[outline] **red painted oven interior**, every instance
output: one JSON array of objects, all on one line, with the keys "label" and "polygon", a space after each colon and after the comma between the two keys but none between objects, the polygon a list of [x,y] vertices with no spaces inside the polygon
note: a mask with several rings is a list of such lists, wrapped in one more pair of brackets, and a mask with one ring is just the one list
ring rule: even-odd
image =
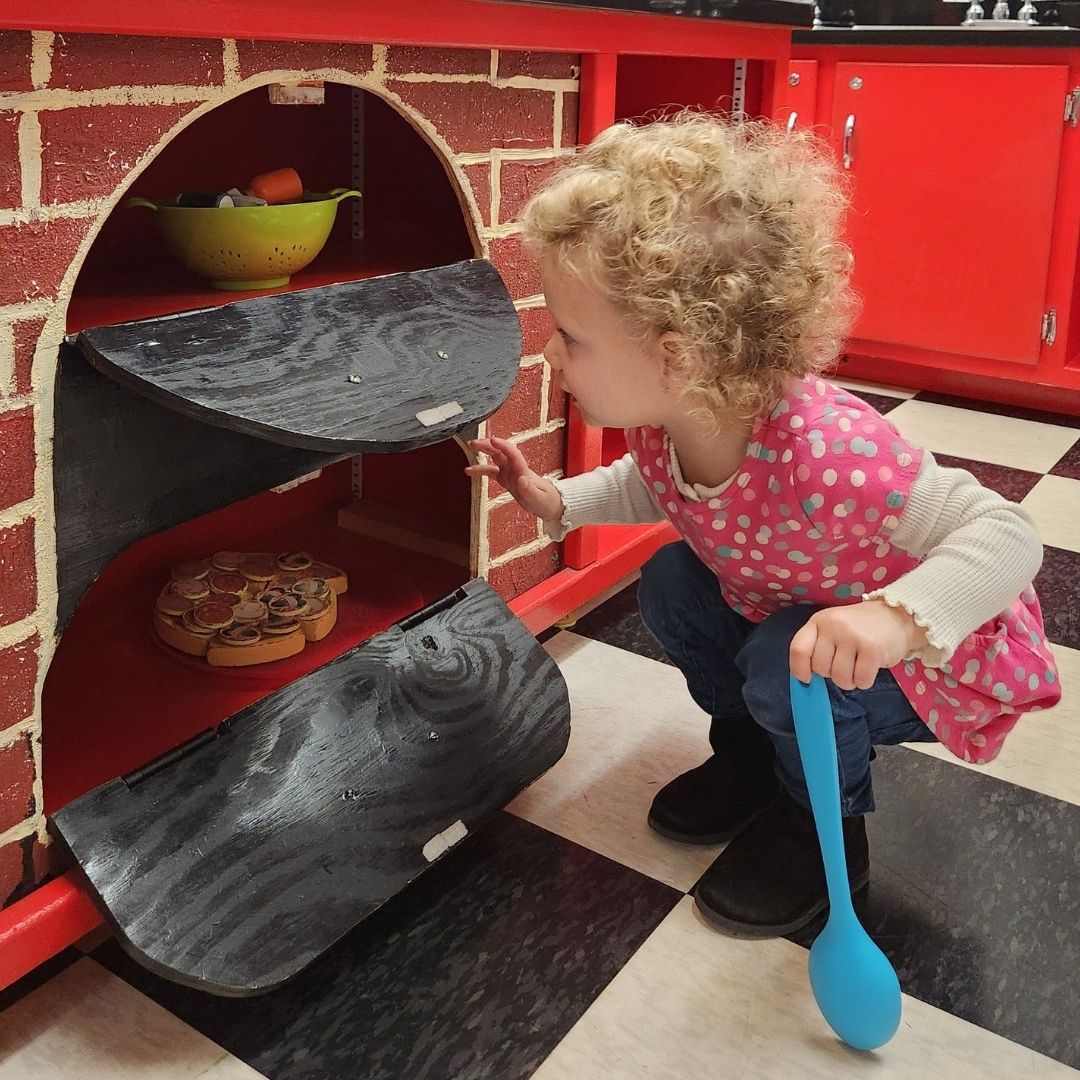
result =
[{"label": "red painted oven interior", "polygon": [[[283,289],[235,293],[215,290],[177,264],[164,247],[151,210],[129,207],[123,199],[110,215],[81,268],[68,313],[68,331],[237,301],[243,298],[440,265],[473,257],[475,251],[457,197],[436,154],[412,125],[377,95],[363,91],[364,136],[362,144],[364,240],[352,240],[352,202],[343,202],[326,248]],[[324,106],[283,106],[270,104],[265,86],[253,89],[212,110],[170,141],[132,185],[129,193],[157,200],[184,191],[241,188],[256,174],[284,166],[295,167],[309,192],[352,186],[352,87],[328,82]]]}]

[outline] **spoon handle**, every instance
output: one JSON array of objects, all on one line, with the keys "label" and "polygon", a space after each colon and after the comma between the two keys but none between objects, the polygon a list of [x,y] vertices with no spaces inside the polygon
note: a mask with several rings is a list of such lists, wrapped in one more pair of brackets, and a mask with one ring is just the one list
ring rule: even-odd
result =
[{"label": "spoon handle", "polygon": [[797,739],[823,859],[832,914],[839,917],[845,914],[854,915],[847,869],[841,819],[837,751],[833,718],[827,688],[821,676],[814,674],[809,685],[803,684],[793,674],[790,678],[790,693]]}]

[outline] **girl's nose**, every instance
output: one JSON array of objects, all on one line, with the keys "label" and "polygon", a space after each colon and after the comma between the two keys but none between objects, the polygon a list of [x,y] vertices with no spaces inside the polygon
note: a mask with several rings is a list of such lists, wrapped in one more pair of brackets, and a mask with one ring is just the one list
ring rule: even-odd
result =
[{"label": "girl's nose", "polygon": [[561,368],[561,349],[562,343],[559,335],[553,333],[546,344],[543,350],[543,354],[547,362],[554,372],[558,372]]}]

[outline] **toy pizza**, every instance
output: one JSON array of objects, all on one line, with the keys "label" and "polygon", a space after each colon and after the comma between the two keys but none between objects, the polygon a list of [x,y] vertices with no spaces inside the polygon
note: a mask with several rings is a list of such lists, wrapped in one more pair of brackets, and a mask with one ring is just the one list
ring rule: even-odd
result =
[{"label": "toy pizza", "polygon": [[258,664],[290,657],[302,651],[309,641],[319,641],[330,633],[337,621],[337,595],[347,592],[348,578],[342,569],[314,560],[309,553],[301,551],[281,554],[220,551],[209,558],[186,561],[173,568],[171,578],[156,600],[153,623],[156,633],[167,645],[189,655],[205,658],[212,667],[236,667]]}]

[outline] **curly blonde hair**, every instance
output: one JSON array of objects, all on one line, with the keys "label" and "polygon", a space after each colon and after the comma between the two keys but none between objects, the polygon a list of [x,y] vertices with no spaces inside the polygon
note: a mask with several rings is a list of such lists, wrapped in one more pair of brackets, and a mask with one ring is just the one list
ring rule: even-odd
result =
[{"label": "curly blonde hair", "polygon": [[683,344],[673,364],[689,410],[707,424],[727,409],[749,418],[774,405],[791,377],[819,372],[836,358],[857,306],[850,288],[851,253],[839,237],[848,192],[828,148],[810,133],[790,133],[766,121],[733,122],[707,113],[684,112],[670,119],[637,126],[622,122],[604,131],[536,192],[521,214],[527,245],[535,255],[552,254],[561,265],[600,289],[641,338],[674,330]]}]

